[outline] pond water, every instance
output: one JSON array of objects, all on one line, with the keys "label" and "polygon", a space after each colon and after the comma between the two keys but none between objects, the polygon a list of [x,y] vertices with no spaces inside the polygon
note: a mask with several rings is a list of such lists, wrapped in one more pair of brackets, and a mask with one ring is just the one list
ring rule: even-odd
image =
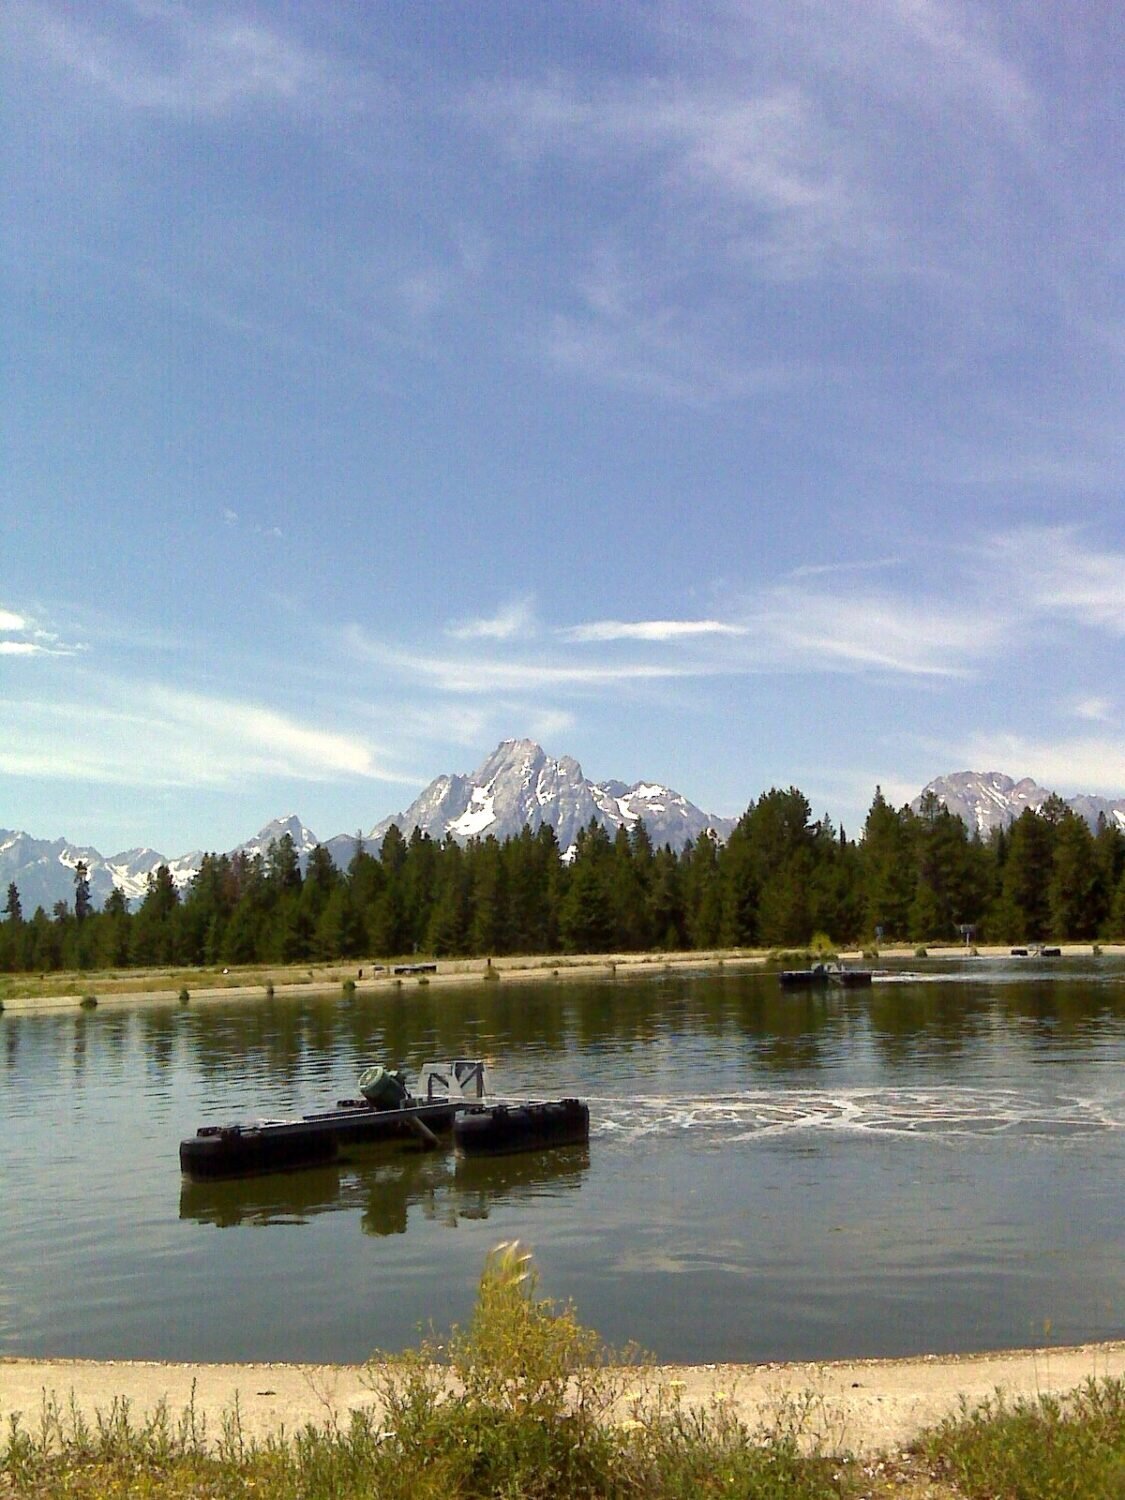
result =
[{"label": "pond water", "polygon": [[[516,1236],[535,1251],[544,1295],[575,1301],[579,1317],[616,1345],[633,1339],[665,1362],[754,1361],[962,1351],[1125,1337],[1125,962],[971,959],[878,978],[870,991],[784,994],[770,974],[655,969],[645,980],[416,987],[347,998],[336,992],[257,1002],[0,1014],[0,1354],[219,1360],[353,1361],[415,1342],[421,1325],[465,1320],[487,1249]],[[487,1056],[498,1092],[521,1098],[579,1094],[591,1103],[592,1138],[586,1147],[482,1162],[388,1146],[354,1148],[335,1166],[207,1186],[181,1181],[176,1147],[199,1124],[317,1110],[354,1091],[356,1074],[373,1061],[401,1062],[413,1077],[427,1059]]]}]

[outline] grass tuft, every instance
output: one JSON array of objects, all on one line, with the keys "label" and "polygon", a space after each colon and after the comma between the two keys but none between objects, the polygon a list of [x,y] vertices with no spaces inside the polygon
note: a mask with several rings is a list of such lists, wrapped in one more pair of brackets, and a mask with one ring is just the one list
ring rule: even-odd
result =
[{"label": "grass tuft", "polygon": [[1108,1378],[1101,1381],[1091,1380],[1068,1396],[1046,1396],[1009,1402],[1000,1394],[971,1410],[963,1404],[960,1413],[920,1437],[914,1450],[926,1460],[935,1476],[949,1480],[969,1500],[987,1500],[996,1495],[1008,1500],[1120,1500],[1125,1494],[1125,1380]]}]

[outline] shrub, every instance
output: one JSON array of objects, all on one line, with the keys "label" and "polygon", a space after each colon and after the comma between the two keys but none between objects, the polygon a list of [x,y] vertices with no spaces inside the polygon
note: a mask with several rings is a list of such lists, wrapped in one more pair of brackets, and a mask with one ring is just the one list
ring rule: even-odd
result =
[{"label": "shrub", "polygon": [[187,1005],[190,999],[189,989],[185,986],[180,988],[178,997],[180,1005]]},{"label": "shrub", "polygon": [[80,1004],[82,1009],[91,1010],[97,1007],[98,1000],[95,994],[87,994],[81,999]]},{"label": "shrub", "polygon": [[620,1394],[620,1376],[610,1369],[609,1354],[595,1333],[580,1326],[570,1305],[561,1309],[535,1296],[538,1278],[531,1259],[514,1242],[498,1246],[487,1258],[472,1319],[466,1329],[454,1328],[444,1345],[427,1340],[407,1354],[378,1357],[367,1368],[368,1383],[385,1405],[388,1455],[404,1472],[435,1471],[450,1494],[538,1496],[603,1493],[604,1475],[613,1468],[614,1433],[605,1420]]},{"label": "shrub", "polygon": [[971,1410],[963,1403],[960,1414],[920,1437],[914,1447],[930,1462],[935,1474],[954,1483],[960,1493],[975,1500],[1001,1495],[1026,1500],[1118,1500],[1125,1491],[1125,1380],[1107,1379],[1100,1382],[1092,1380],[1069,1396],[1022,1399],[1009,1403],[1001,1394]]}]

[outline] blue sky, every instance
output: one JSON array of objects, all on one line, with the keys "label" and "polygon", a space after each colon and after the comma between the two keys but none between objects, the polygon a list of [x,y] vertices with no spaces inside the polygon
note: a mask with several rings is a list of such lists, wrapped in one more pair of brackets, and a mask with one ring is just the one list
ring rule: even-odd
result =
[{"label": "blue sky", "polygon": [[296,811],[324,839],[403,808],[434,774],[474,767],[500,738],[529,735],[596,778],[663,779],[712,812],[737,814],[767,786],[798,784],[821,813],[857,832],[878,782],[895,802],[952,769],[999,769],[1068,791],[1125,795],[1125,507],[1123,503],[1123,31],[1119,6],[889,0],[670,4],[275,4],[9,0],[3,24],[3,471],[0,477],[0,825],[119,848],[229,848],[275,815]]}]

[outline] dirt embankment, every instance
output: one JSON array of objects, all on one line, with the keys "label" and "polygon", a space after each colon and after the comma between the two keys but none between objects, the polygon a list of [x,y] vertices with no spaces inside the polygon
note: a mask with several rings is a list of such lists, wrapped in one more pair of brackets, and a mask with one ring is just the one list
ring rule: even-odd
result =
[{"label": "dirt embankment", "polygon": [[[752,1427],[798,1420],[805,1435],[822,1440],[831,1450],[865,1454],[898,1450],[923,1428],[958,1410],[962,1397],[972,1405],[1001,1390],[1013,1397],[1065,1392],[1093,1378],[1125,1378],[1125,1342],[962,1356],[808,1364],[665,1366],[652,1373],[655,1380],[671,1386],[687,1406],[728,1401]],[[237,1409],[246,1437],[295,1432],[308,1423],[347,1422],[351,1410],[377,1404],[361,1367],[275,1364],[185,1364],[17,1359],[0,1359],[0,1425],[6,1427],[11,1413],[20,1412],[25,1423],[35,1422],[45,1397],[55,1397],[65,1408],[72,1400],[89,1419],[123,1396],[138,1421],[163,1401],[174,1418],[191,1405],[213,1435],[220,1434],[223,1414]],[[626,1399],[644,1380],[625,1377]]]}]

